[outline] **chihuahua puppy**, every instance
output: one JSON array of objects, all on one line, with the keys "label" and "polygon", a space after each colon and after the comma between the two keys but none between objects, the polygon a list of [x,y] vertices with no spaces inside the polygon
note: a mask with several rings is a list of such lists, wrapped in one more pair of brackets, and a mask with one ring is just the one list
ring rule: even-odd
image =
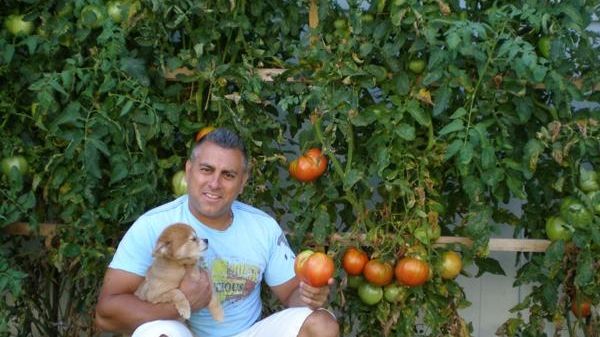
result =
[{"label": "chihuahua puppy", "polygon": [[[139,298],[154,303],[161,303],[166,302],[173,303],[183,319],[189,319],[191,312],[190,304],[184,294],[178,288],[188,267],[198,273],[197,264],[202,254],[208,247],[208,241],[204,239],[199,239],[191,226],[181,223],[176,223],[167,227],[160,235],[153,251],[154,260],[147,273],[145,278],[134,294]],[[214,290],[208,308],[215,320],[222,321],[224,313]]]}]

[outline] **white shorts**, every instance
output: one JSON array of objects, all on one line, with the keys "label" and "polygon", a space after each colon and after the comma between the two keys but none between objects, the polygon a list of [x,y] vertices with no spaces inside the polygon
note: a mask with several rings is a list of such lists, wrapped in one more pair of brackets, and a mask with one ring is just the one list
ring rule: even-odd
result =
[{"label": "white shorts", "polygon": [[[296,337],[298,334],[302,325],[306,319],[313,311],[307,307],[296,307],[286,309],[273,314],[257,322],[248,329],[232,337]],[[164,334],[169,337],[194,337],[186,325],[180,321],[172,320],[158,320],[145,323],[138,327],[134,332],[131,337],[159,337]]]}]

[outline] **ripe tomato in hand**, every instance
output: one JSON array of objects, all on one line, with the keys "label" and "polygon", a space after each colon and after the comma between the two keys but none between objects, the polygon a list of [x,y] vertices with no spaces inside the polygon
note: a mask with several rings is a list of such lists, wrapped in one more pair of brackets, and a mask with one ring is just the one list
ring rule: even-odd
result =
[{"label": "ripe tomato in hand", "polygon": [[304,251],[296,257],[295,266],[295,272],[305,282],[314,287],[322,287],[328,284],[329,279],[333,277],[335,267],[334,264],[333,259],[324,253],[320,252],[309,253],[312,251]]},{"label": "ripe tomato in hand", "polygon": [[290,164],[288,169],[291,176],[297,180],[303,182],[310,182],[314,181],[323,174],[327,167],[327,160],[326,156],[322,154],[321,150],[317,148],[311,148],[301,156],[293,160]]},{"label": "ripe tomato in hand", "polygon": [[430,275],[430,271],[429,264],[426,262],[414,257],[403,257],[396,265],[394,270],[396,278],[399,283],[404,285],[413,287],[421,285],[427,281]]},{"label": "ripe tomato in hand", "polygon": [[314,251],[310,250],[304,250],[296,256],[294,264],[294,270],[296,275],[301,279],[303,279],[303,274],[302,272],[306,261],[310,256],[314,254]]},{"label": "ripe tomato in hand", "polygon": [[348,275],[360,275],[362,272],[364,267],[369,260],[367,254],[361,250],[354,247],[349,247],[345,252],[342,259],[342,265],[344,269]]},{"label": "ripe tomato in hand", "polygon": [[366,280],[377,286],[384,286],[392,282],[393,276],[393,269],[391,265],[385,262],[381,262],[380,260],[374,259],[366,263],[363,270],[363,274]]}]

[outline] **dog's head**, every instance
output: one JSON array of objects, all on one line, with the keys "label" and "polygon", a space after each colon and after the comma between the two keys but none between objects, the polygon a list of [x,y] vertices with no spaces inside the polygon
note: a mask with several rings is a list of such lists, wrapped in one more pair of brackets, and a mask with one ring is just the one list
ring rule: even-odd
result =
[{"label": "dog's head", "polygon": [[198,237],[194,229],[189,225],[181,223],[177,223],[166,227],[159,237],[155,248],[153,252],[153,256],[175,261],[182,264],[195,264],[200,257],[203,251],[208,248],[208,240],[198,238]]}]

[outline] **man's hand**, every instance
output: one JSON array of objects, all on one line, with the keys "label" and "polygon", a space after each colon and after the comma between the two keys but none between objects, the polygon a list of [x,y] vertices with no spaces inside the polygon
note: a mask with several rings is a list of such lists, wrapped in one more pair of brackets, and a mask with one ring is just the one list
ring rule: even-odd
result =
[{"label": "man's hand", "polygon": [[207,306],[211,298],[212,289],[208,274],[205,270],[201,270],[195,266],[186,267],[186,273],[182,281],[181,281],[179,289],[184,293],[190,304],[192,312],[203,308]]},{"label": "man's hand", "polygon": [[301,281],[298,287],[300,299],[308,306],[313,309],[322,308],[327,301],[330,292],[330,288],[335,282],[333,278],[330,278],[327,285],[322,287],[313,287],[306,283]]}]

